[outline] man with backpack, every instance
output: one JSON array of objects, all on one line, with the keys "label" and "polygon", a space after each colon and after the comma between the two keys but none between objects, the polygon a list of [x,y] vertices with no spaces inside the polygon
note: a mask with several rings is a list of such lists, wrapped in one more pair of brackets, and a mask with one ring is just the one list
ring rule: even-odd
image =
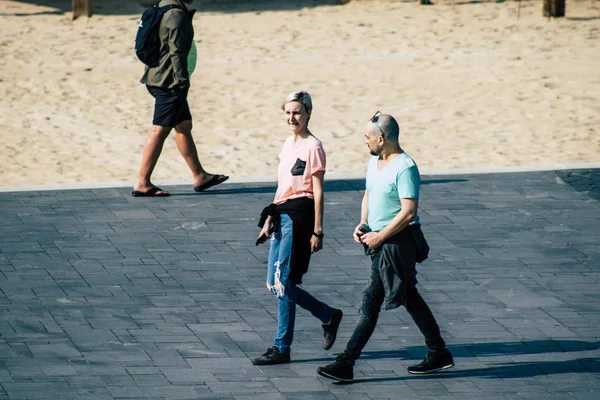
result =
[{"label": "man with backpack", "polygon": [[155,99],[153,126],[143,151],[141,167],[132,195],[137,197],[168,196],[168,192],[160,189],[152,184],[150,178],[162,150],[164,142],[173,128],[176,132],[176,142],[178,149],[184,158],[193,175],[195,191],[200,192],[228,180],[228,176],[207,173],[201,165],[191,132],[192,128],[192,119],[187,99],[190,82],[190,73],[188,69],[188,56],[193,44],[194,32],[192,21],[195,11],[189,7],[193,0],[161,0],[151,9],[145,12],[142,18],[136,39],[136,54],[146,64],[145,71],[141,80]]}]

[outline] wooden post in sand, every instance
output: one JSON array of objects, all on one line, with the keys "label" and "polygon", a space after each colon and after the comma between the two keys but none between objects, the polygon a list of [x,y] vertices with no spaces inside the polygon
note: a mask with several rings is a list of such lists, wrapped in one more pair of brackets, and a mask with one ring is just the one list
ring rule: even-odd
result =
[{"label": "wooden post in sand", "polygon": [[73,19],[75,19],[82,15],[86,15],[87,17],[91,17],[93,10],[93,0],[72,0]]},{"label": "wooden post in sand", "polygon": [[565,6],[566,0],[543,0],[543,16],[548,18],[553,17],[565,17]]}]

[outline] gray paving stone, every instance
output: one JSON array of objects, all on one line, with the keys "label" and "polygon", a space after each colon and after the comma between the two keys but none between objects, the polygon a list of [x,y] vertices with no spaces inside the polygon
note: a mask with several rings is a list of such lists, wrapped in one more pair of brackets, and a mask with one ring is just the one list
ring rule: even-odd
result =
[{"label": "gray paving stone", "polygon": [[72,376],[77,375],[76,370],[68,363],[60,359],[53,362],[46,362],[40,366],[42,370],[46,376]]},{"label": "gray paving stone", "polygon": [[196,397],[196,393],[192,387],[186,386],[167,385],[165,386],[144,386],[143,389],[144,393],[149,397],[165,398],[172,399],[192,399]]},{"label": "gray paving stone", "polygon": [[78,349],[71,345],[67,344],[33,344],[28,346],[31,352],[34,357],[77,357],[81,355]]},{"label": "gray paving stone", "polygon": [[94,399],[103,400],[113,400],[114,398],[110,394],[106,388],[82,388],[75,390],[80,399],[90,400]]},{"label": "gray paving stone", "polygon": [[145,398],[146,396],[140,387],[136,386],[114,387],[108,386],[107,389],[111,396],[115,398]]},{"label": "gray paving stone", "polygon": [[291,400],[315,400],[319,399],[330,400],[328,399],[334,400],[338,398],[334,394],[327,391],[312,391],[310,392],[304,392],[298,393],[296,392],[286,393],[284,398]]},{"label": "gray paving stone", "polygon": [[7,394],[10,399],[78,399],[77,394],[64,382],[14,382],[10,383],[3,383],[2,385]]},{"label": "gray paving stone", "polygon": [[260,393],[269,393],[276,392],[276,389],[270,381],[266,381],[264,382],[230,382],[225,385],[220,382],[215,383],[211,382],[207,382],[207,385],[212,392],[218,397],[224,396],[247,395],[253,393],[259,394]]},{"label": "gray paving stone", "polygon": [[[292,358],[290,365],[257,368],[248,361],[271,345],[276,322],[276,302],[263,286],[268,246],[255,247],[256,221],[262,207],[272,199],[273,185],[253,184],[224,186],[198,196],[173,196],[167,199],[132,199],[127,189],[0,193],[0,355],[0,398],[121,398],[392,399],[582,399],[593,398],[600,390],[599,339],[600,230],[600,171],[596,170],[569,171],[423,178],[420,206],[423,229],[432,249],[429,260],[419,266],[420,290],[436,316],[458,366],[448,372],[424,378],[409,376],[405,368],[421,358],[426,350],[420,334],[404,309],[382,313],[376,331],[355,368],[358,383],[340,386],[315,374],[316,367],[331,361],[336,353],[320,351],[321,325],[305,311],[299,309]],[[362,290],[368,279],[369,261],[351,239],[364,188],[362,181],[328,181],[324,227],[328,233],[323,251],[314,256],[303,286],[324,301],[344,309],[345,315],[334,351],[341,352],[357,320]]]},{"label": "gray paving stone", "polygon": [[278,393],[263,393],[251,395],[236,395],[234,398],[237,400],[284,400],[286,399],[282,394],[277,392]]},{"label": "gray paving stone", "polygon": [[598,396],[598,391],[573,391],[568,393],[577,400],[592,400],[597,398]]}]

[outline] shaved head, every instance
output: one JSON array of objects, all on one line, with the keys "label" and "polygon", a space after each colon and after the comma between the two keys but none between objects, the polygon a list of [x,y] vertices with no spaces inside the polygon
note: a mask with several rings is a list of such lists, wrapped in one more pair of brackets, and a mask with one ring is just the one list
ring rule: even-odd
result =
[{"label": "shaved head", "polygon": [[382,154],[391,154],[400,152],[403,152],[399,144],[399,126],[395,118],[388,114],[380,114],[380,116],[378,111],[369,121],[366,126],[365,142],[370,150],[371,155],[376,156],[382,156]]},{"label": "shaved head", "polygon": [[386,114],[381,115],[377,116],[369,123],[372,125],[371,132],[375,133],[379,132],[383,136],[386,141],[393,141],[397,142],[399,137],[400,130],[399,125],[395,119],[395,118],[390,115]]}]

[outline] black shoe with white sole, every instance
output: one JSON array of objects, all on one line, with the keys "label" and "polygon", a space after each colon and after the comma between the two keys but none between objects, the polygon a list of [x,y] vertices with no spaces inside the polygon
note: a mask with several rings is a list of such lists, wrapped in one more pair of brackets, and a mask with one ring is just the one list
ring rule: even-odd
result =
[{"label": "black shoe with white sole", "polygon": [[448,349],[444,349],[434,353],[428,354],[422,362],[416,365],[408,366],[408,372],[412,374],[427,374],[436,372],[450,368],[454,366],[454,364],[452,355]]},{"label": "black shoe with white sole", "polygon": [[252,365],[272,365],[288,363],[290,362],[290,354],[284,354],[276,347],[274,346],[270,348],[261,356],[252,360]]},{"label": "black shoe with white sole", "polygon": [[342,358],[339,355],[335,362],[323,367],[319,367],[317,370],[317,373],[322,376],[339,381],[346,382],[353,382],[353,362]]}]

